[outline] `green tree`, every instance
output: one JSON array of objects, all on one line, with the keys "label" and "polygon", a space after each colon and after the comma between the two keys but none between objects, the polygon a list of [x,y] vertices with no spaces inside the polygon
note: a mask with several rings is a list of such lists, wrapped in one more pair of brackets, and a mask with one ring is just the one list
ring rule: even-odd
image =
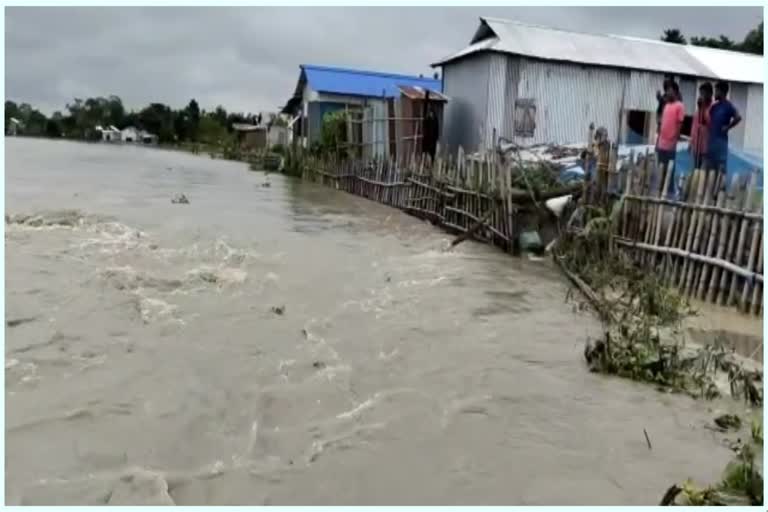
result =
[{"label": "green tree", "polygon": [[197,141],[198,135],[199,126],[201,117],[201,113],[198,104],[195,99],[191,99],[186,109],[188,116],[189,114],[188,135],[191,141]]},{"label": "green tree", "polygon": [[681,31],[676,28],[664,30],[661,40],[666,42],[678,44],[686,44],[686,40]]},{"label": "green tree", "polygon": [[700,46],[728,50],[739,50],[738,46],[731,39],[724,35],[720,35],[718,38],[704,37],[691,37],[691,44],[695,46]]},{"label": "green tree", "polygon": [[175,140],[173,112],[168,106],[161,103],[152,103],[140,111],[138,115],[138,119],[140,127],[158,136],[159,141],[165,143],[172,142]]},{"label": "green tree", "polygon": [[763,22],[759,22],[759,26],[749,32],[740,46],[742,51],[755,54],[763,55]]},{"label": "green tree", "polygon": [[227,130],[225,126],[219,122],[215,115],[206,115],[201,117],[199,127],[199,141],[211,144],[217,144],[225,141],[229,138]]}]

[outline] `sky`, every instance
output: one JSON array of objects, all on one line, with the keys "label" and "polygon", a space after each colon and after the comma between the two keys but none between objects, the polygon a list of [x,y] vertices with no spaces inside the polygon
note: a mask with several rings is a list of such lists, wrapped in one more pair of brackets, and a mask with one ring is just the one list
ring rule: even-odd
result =
[{"label": "sky", "polygon": [[722,33],[738,42],[763,19],[760,7],[412,7],[94,7],[8,7],[5,13],[6,99],[29,103],[49,115],[75,99],[116,94],[128,109],[139,109],[151,102],[161,102],[180,109],[194,97],[205,110],[222,104],[228,111],[271,112],[279,110],[293,93],[301,64],[318,64],[431,76],[430,64],[466,46],[478,25],[478,16],[491,16],[585,32],[609,33],[657,39],[665,28],[678,28],[687,36],[716,36]]}]

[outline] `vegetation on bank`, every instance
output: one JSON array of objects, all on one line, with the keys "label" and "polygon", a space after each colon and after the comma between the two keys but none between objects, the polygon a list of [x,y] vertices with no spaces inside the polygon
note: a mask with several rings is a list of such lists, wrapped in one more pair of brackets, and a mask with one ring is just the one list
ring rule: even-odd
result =
[{"label": "vegetation on bank", "polygon": [[127,110],[118,96],[77,99],[66,105],[64,112],[56,111],[49,117],[27,103],[17,103],[10,100],[5,101],[5,124],[9,127],[11,117],[19,120],[22,125],[21,133],[30,136],[87,140],[97,138],[96,126],[114,126],[120,130],[130,126],[156,134],[161,144],[181,146],[196,143],[218,147],[225,147],[234,143],[233,123],[255,123],[266,121],[270,123],[285,123],[278,116],[272,116],[266,120],[261,119],[261,115],[238,112],[227,112],[221,105],[210,111],[200,108],[197,101],[193,99],[182,109],[174,109],[162,103],[152,103],[137,111]]}]

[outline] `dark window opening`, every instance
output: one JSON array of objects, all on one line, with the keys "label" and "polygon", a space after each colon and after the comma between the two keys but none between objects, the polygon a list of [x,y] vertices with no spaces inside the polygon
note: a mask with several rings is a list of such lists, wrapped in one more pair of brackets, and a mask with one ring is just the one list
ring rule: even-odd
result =
[{"label": "dark window opening", "polygon": [[638,144],[647,143],[649,128],[650,117],[651,113],[646,111],[630,110],[627,114],[627,133],[625,139],[628,144]]}]

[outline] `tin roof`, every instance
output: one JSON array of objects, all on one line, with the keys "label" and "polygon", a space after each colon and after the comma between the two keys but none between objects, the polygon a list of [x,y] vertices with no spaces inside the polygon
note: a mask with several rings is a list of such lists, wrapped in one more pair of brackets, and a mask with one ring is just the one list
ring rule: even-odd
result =
[{"label": "tin roof", "polygon": [[301,68],[311,88],[319,92],[361,96],[380,97],[384,95],[388,97],[399,96],[398,86],[419,86],[437,91],[441,90],[441,80],[430,78],[382,72],[367,71],[309,65],[302,65]]},{"label": "tin roof", "polygon": [[502,52],[545,60],[561,61],[602,66],[636,69],[749,83],[763,83],[764,68],[761,56],[723,50],[670,43],[647,39],[615,35],[583,33],[527,24],[503,19],[481,17],[479,26],[468,47],[434,64],[440,66],[468,55],[484,51]]},{"label": "tin roof", "polygon": [[436,90],[428,89],[418,86],[398,86],[401,93],[410,99],[415,100],[424,100],[428,92],[430,101],[436,101],[447,102],[448,98]]},{"label": "tin roof", "polygon": [[251,131],[266,130],[266,126],[262,125],[256,125],[244,123],[233,123],[232,128],[236,131],[248,132]]}]

